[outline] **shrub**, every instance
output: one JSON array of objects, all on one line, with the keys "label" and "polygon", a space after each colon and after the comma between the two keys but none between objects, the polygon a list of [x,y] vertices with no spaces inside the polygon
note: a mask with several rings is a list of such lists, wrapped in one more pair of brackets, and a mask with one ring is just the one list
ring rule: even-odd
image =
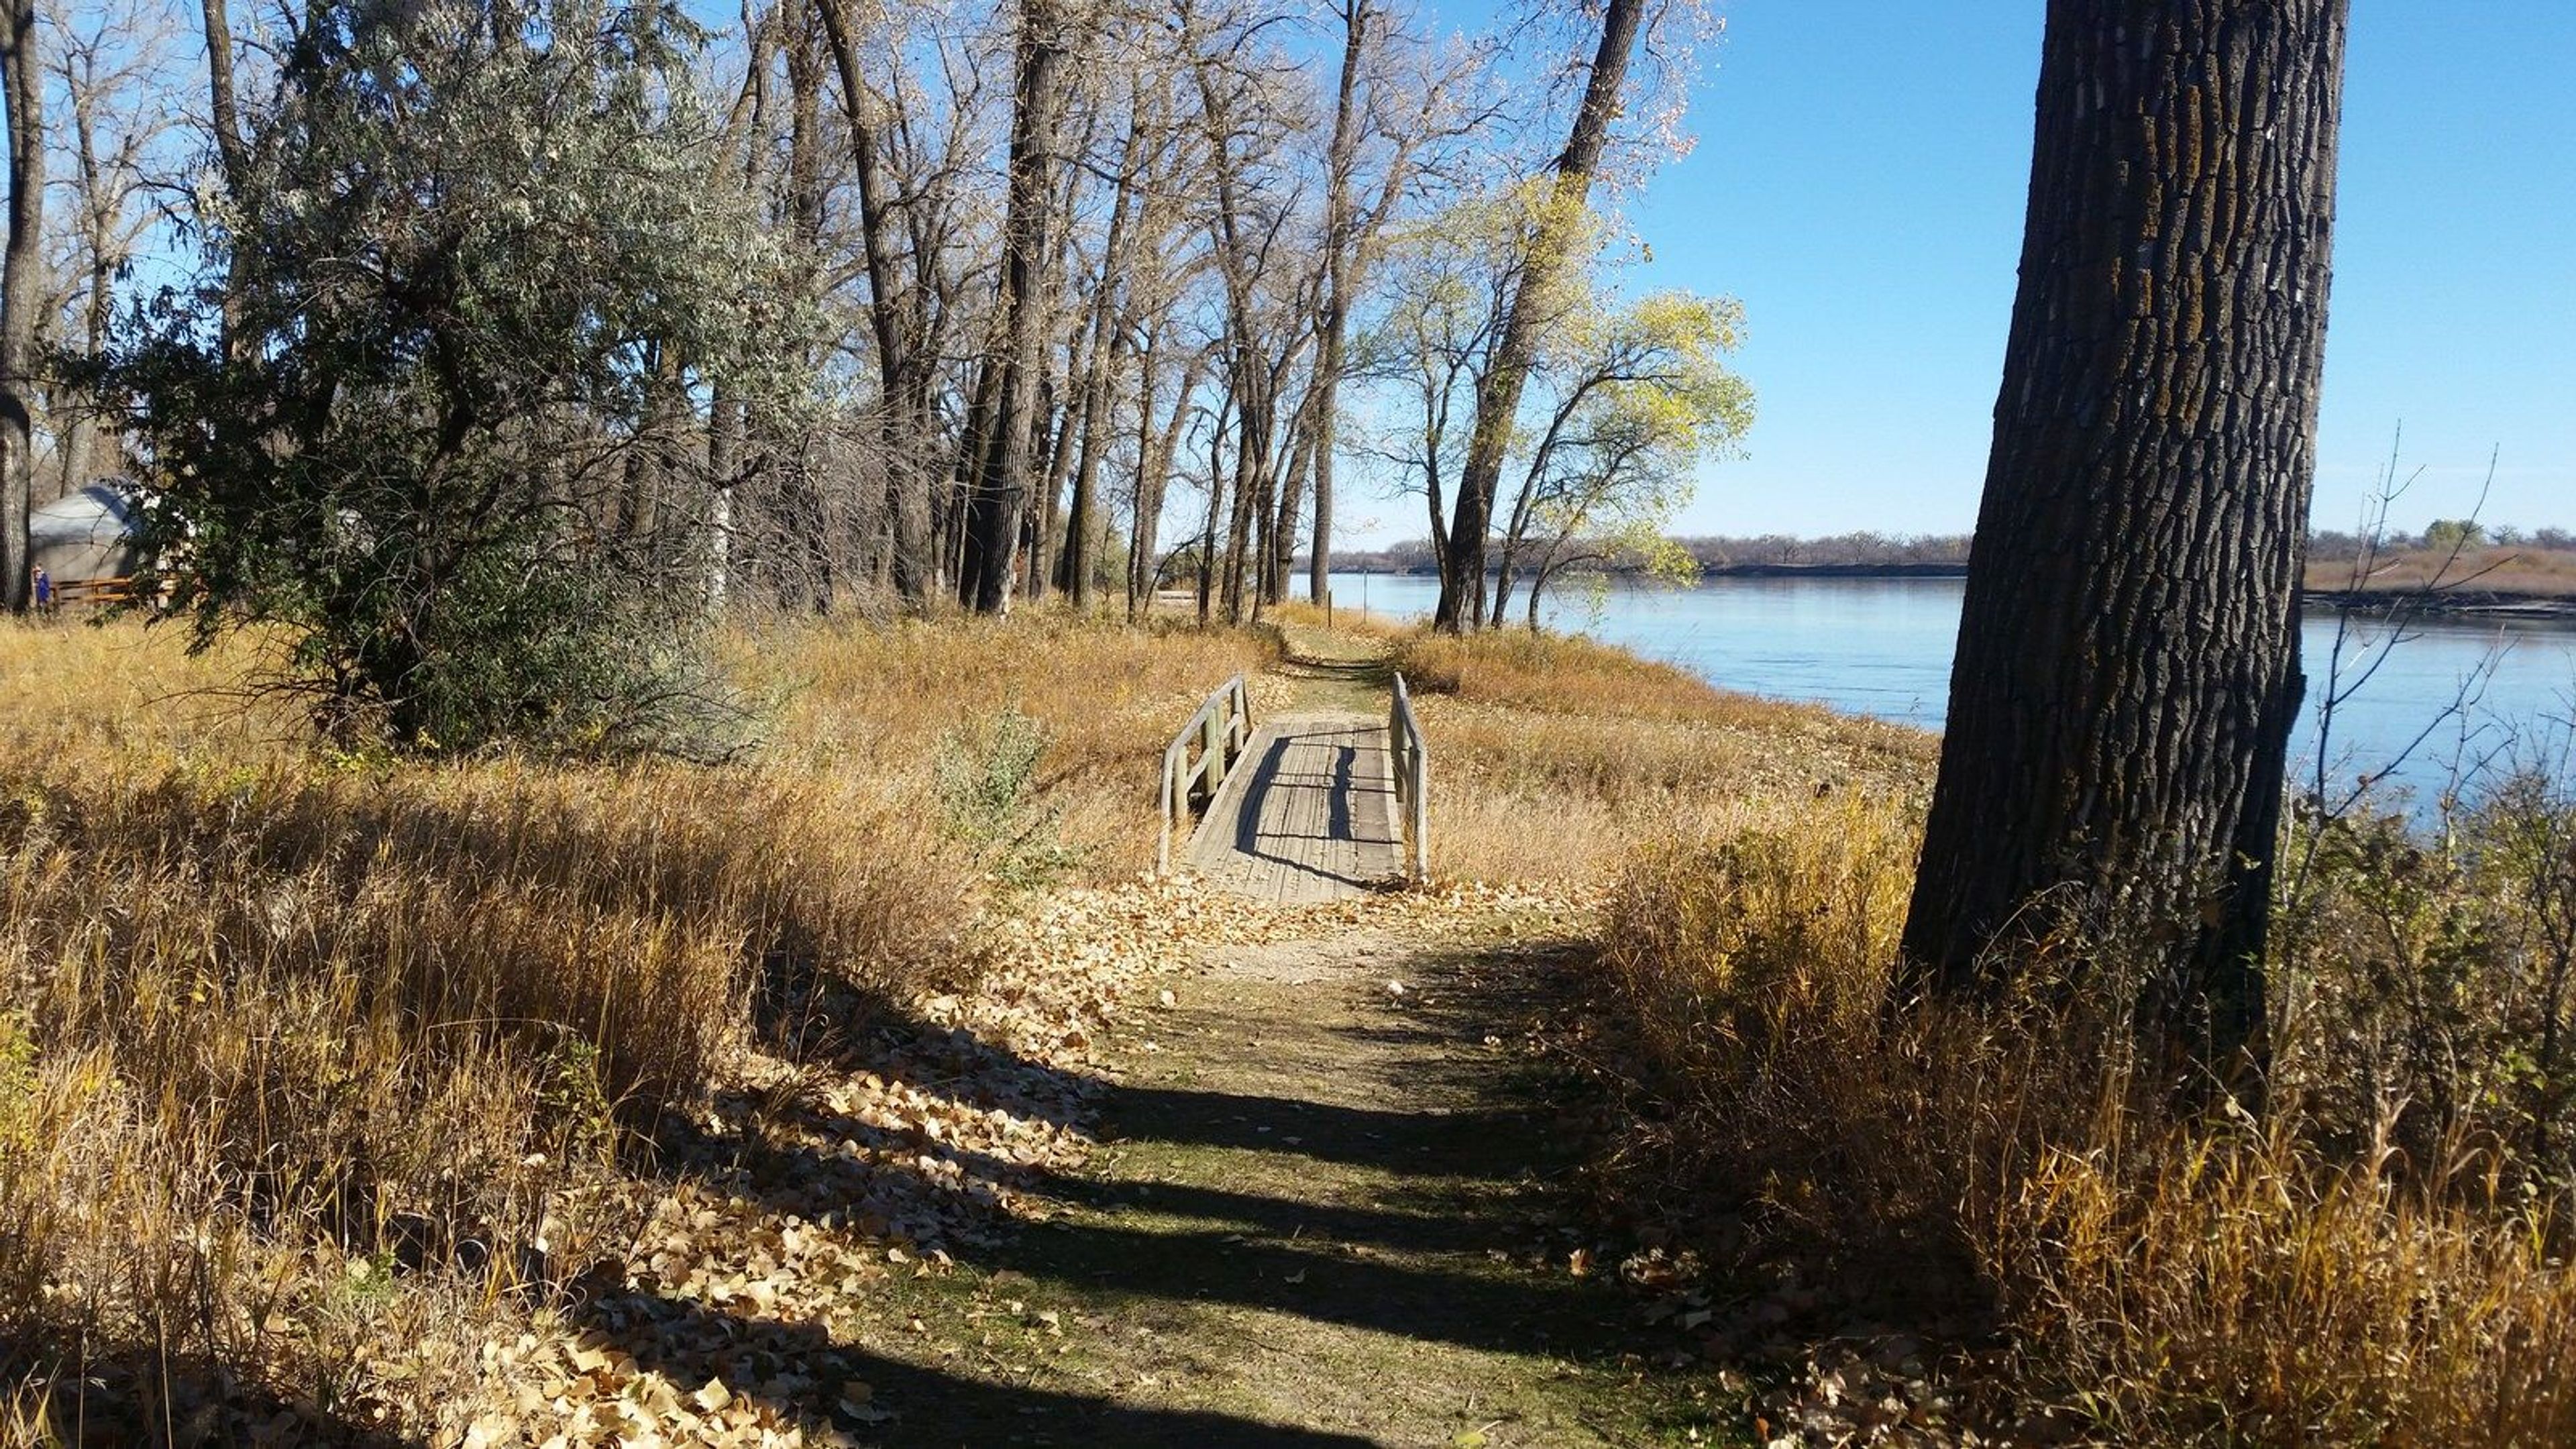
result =
[{"label": "shrub", "polygon": [[305,14],[201,233],[208,248],[199,280],[134,313],[103,360],[78,370],[150,464],[140,499],[152,569],[201,644],[249,624],[282,631],[257,683],[298,695],[335,739],[428,754],[504,745],[592,754],[652,749],[721,754],[735,702],[697,656],[712,495],[691,450],[697,401],[714,388],[780,413],[800,400],[797,292],[749,194],[718,182],[722,124],[695,97],[685,23],[648,8],[608,16],[574,3],[499,14],[446,0],[389,9],[331,0]]},{"label": "shrub", "polygon": [[1038,723],[1012,707],[995,717],[978,740],[955,729],[942,734],[934,758],[934,778],[948,833],[969,845],[998,879],[1016,888],[1030,888],[1062,880],[1079,858],[1057,840],[1060,814],[1034,805],[1039,763],[1047,743]]},{"label": "shrub", "polygon": [[1780,808],[1742,807],[1704,839],[1656,847],[1634,861],[1611,899],[1605,980],[1613,1009],[1644,1065],[1616,1186],[1669,1209],[1736,1215],[1719,1248],[1750,1258],[1822,1258],[1860,1285],[1906,1284],[1922,1307],[1974,1307],[2009,1345],[2015,1393],[2075,1411],[2119,1443],[2561,1443],[2576,1435],[2576,1275],[2565,1263],[2564,1101],[2554,1073],[2535,1070],[2565,1032],[2563,903],[2570,837],[2562,790],[2528,778],[2497,793],[2448,851],[2384,821],[2334,824],[2273,976],[2281,1033],[2268,1118],[2176,1123],[2134,1054],[2117,940],[2065,940],[2029,997],[1987,1004],[1890,1006],[1888,988],[1913,851],[1906,817],[1851,805],[1790,821]]}]

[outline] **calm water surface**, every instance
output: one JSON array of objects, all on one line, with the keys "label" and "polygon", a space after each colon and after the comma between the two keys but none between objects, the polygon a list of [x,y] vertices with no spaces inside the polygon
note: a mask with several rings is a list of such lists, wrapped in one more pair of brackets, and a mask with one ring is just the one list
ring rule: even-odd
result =
[{"label": "calm water surface", "polygon": [[[1833,707],[1937,730],[1943,722],[1963,587],[1959,579],[1839,580],[1719,579],[1689,589],[1615,586],[1597,606],[1579,588],[1544,611],[1551,628],[1582,632],[1688,669],[1724,688]],[[2364,685],[2338,712],[2328,752],[2335,776],[2384,771],[2431,725],[2435,733],[2412,750],[2396,777],[2425,797],[2443,789],[2457,760],[2479,758],[2517,739],[2530,749],[2551,727],[2563,728],[2576,687],[2576,627],[2539,623],[2449,622],[2424,626],[2390,652]],[[1436,600],[1437,580],[1418,576],[1335,574],[1334,601],[1397,616],[1428,614]],[[2294,750],[2312,767],[2317,755],[2316,706],[2335,632],[2335,617],[2322,611],[2308,619],[2304,638],[2311,699]],[[2437,724],[2468,681],[2477,700],[2461,719]]]}]

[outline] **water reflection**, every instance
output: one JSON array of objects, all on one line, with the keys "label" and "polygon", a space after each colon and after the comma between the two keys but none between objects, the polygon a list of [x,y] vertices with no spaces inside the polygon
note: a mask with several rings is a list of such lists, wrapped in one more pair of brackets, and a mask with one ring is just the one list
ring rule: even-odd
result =
[{"label": "water reflection", "polygon": [[[1647,656],[1676,663],[1725,688],[1832,707],[1937,730],[1943,723],[1963,586],[1957,579],[1720,579],[1687,589],[1616,586],[1595,598],[1579,588],[1544,609],[1549,627],[1589,633]],[[2328,752],[2332,778],[2382,772],[2415,745],[2396,778],[2428,805],[2463,758],[2473,763],[2517,739],[2529,742],[2550,720],[2565,726],[2576,681],[2576,627],[2532,622],[2447,621],[2419,625],[2338,711]],[[1437,581],[1422,576],[1335,574],[1335,602],[1398,616],[1428,614],[1436,599]],[[2311,768],[2317,756],[2316,715],[2336,621],[2323,611],[2307,620],[2303,643],[2312,686],[2294,752]],[[2461,720],[2441,720],[2466,685],[2475,700]],[[2358,636],[2347,648],[2347,681],[2363,657]],[[2362,637],[2385,631],[2356,620]]]}]

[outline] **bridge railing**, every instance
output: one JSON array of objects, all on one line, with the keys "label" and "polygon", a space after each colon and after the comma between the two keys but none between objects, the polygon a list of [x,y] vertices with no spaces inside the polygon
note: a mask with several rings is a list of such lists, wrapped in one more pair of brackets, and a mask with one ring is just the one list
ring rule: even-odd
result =
[{"label": "bridge railing", "polygon": [[1157,868],[1169,872],[1173,837],[1181,821],[1213,799],[1250,736],[1252,721],[1244,677],[1238,673],[1210,694],[1166,748],[1163,761],[1161,795],[1161,832]]},{"label": "bridge railing", "polygon": [[1389,749],[1396,796],[1398,823],[1408,874],[1417,883],[1429,882],[1430,842],[1427,811],[1428,750],[1410,702],[1409,690],[1401,673],[1394,675],[1388,730]]},{"label": "bridge railing", "polygon": [[129,577],[98,577],[55,580],[52,587],[53,601],[57,606],[74,604],[102,606],[135,602],[134,581]]}]

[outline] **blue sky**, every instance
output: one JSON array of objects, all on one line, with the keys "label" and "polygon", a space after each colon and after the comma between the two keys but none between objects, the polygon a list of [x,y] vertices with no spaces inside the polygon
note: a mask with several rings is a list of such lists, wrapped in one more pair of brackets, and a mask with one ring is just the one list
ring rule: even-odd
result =
[{"label": "blue sky", "polygon": [[[1678,533],[1964,532],[1974,520],[2015,279],[2043,10],[2040,0],[1894,5],[1878,0],[1735,0],[1722,6],[1728,29],[1692,108],[1695,154],[1667,168],[1632,206],[1631,220],[1655,256],[1628,284],[1733,293],[1748,305],[1751,338],[1738,359],[1761,405],[1746,458],[1710,467]],[[2499,453],[2488,521],[2576,527],[2576,4],[2565,0],[2354,0],[2316,515],[2318,527],[2350,527],[2403,422],[2402,471],[2425,470],[2393,517],[2403,527],[2468,510],[2493,450]]]}]

